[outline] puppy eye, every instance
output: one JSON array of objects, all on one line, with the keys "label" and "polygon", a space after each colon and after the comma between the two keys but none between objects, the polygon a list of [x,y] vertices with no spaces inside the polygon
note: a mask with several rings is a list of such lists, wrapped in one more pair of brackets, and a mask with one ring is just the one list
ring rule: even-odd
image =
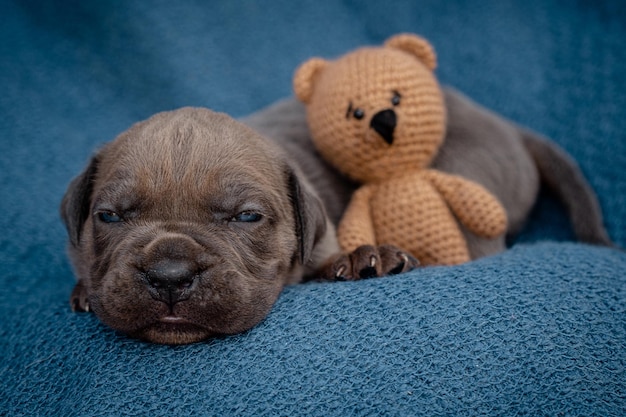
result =
[{"label": "puppy eye", "polygon": [[244,211],[240,213],[239,213],[231,218],[230,221],[233,222],[239,222],[248,223],[257,222],[261,220],[262,219],[262,215],[258,213],[250,211]]},{"label": "puppy eye", "polygon": [[401,101],[401,94],[397,91],[394,90],[393,92],[393,96],[391,100],[392,105],[395,106],[399,105]]},{"label": "puppy eye", "polygon": [[97,215],[98,219],[104,223],[117,223],[122,221],[122,220],[121,216],[117,213],[112,211],[101,211],[97,213]]}]

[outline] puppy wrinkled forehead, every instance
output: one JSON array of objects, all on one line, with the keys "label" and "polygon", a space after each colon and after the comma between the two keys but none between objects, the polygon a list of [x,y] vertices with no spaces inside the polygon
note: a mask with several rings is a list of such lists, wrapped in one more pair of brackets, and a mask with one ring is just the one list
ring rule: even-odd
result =
[{"label": "puppy wrinkled forehead", "polygon": [[[137,200],[144,196],[160,196],[165,199],[183,199],[189,202],[204,198],[209,194],[220,195],[243,194],[244,184],[274,184],[286,181],[286,158],[265,139],[244,125],[223,114],[216,113],[206,109],[184,108],[176,111],[160,113],[145,121],[136,124],[107,146],[101,154],[102,162],[97,177],[96,194],[106,201]],[[278,194],[264,197],[274,200],[282,198]],[[260,187],[271,189],[276,187]]]},{"label": "puppy wrinkled forehead", "polygon": [[119,170],[133,172],[143,172],[148,176],[158,178],[162,176],[181,180],[190,173],[200,176],[216,169],[226,169],[233,164],[246,164],[253,170],[270,171],[278,157],[263,138],[247,127],[226,115],[201,108],[183,108],[175,111],[160,113],[143,122],[138,123],[122,134],[112,143],[104,156],[109,158],[112,163],[105,165],[114,167]]}]

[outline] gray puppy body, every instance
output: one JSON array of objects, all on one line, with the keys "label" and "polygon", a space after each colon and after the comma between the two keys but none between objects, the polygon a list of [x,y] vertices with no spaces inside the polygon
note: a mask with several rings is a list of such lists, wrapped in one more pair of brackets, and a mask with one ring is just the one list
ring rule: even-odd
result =
[{"label": "gray puppy body", "polygon": [[[218,334],[230,334],[245,331],[265,318],[284,286],[301,281],[304,277],[356,279],[406,271],[415,265],[415,260],[395,247],[362,247],[350,254],[340,254],[333,225],[338,222],[356,185],[340,175],[318,156],[309,137],[304,108],[294,99],[280,102],[242,120],[248,127],[224,115],[205,110],[188,108],[158,114],[134,126],[100,150],[80,175],[71,182],[61,204],[61,214],[70,236],[69,252],[78,281],[70,299],[74,310],[92,310],[106,324],[129,335],[154,342],[173,344],[194,342]],[[541,178],[553,187],[568,208],[579,239],[592,243],[610,243],[602,224],[599,207],[594,195],[573,160],[552,143],[519,128],[451,90],[445,90],[448,113],[447,137],[434,166],[439,169],[464,176],[483,185],[499,198],[508,212],[510,233],[520,230],[537,197]],[[504,237],[488,241],[466,233],[473,259],[505,250]]]},{"label": "gray puppy body", "polygon": [[[450,88],[444,88],[445,101],[447,109],[447,129],[444,143],[433,163],[433,167],[449,173],[457,174],[483,185],[499,199],[507,211],[508,219],[508,234],[513,235],[520,231],[536,201],[542,181],[558,195],[568,210],[577,237],[584,242],[607,245],[611,244],[602,223],[601,211],[595,196],[574,160],[554,143],[503,118],[477,104],[459,92]],[[298,100],[290,98],[279,102],[242,120],[254,129],[278,142],[301,166],[323,200],[332,222],[338,222],[356,186],[323,160],[315,150],[308,131],[305,108]],[[495,239],[479,238],[459,224],[465,235],[473,259],[497,253],[505,249],[505,236]]]}]

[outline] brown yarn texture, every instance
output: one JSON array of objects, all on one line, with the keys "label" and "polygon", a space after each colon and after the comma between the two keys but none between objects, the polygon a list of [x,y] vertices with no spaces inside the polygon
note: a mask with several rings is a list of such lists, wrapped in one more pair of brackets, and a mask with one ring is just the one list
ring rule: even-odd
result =
[{"label": "brown yarn texture", "polygon": [[[383,47],[360,48],[333,61],[314,57],[300,66],[294,77],[294,91],[307,108],[307,117],[313,140],[320,154],[346,175],[363,184],[355,193],[338,227],[338,238],[343,251],[350,252],[362,245],[392,244],[408,251],[424,265],[451,265],[470,261],[470,255],[458,222],[477,235],[488,238],[494,238],[504,233],[507,226],[506,212],[496,198],[483,187],[472,181],[428,168],[440,148],[445,134],[445,107],[440,87],[433,73],[437,58],[429,43],[416,35],[402,34],[390,38]],[[383,112],[394,117],[387,129],[394,132],[386,138],[374,127]]]}]

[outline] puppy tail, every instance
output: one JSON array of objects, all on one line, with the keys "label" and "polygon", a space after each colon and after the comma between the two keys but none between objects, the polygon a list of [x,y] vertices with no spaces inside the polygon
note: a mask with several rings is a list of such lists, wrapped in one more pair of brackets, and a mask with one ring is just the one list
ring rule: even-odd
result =
[{"label": "puppy tail", "polygon": [[609,246],[615,246],[611,240],[603,224],[602,211],[596,195],[594,191],[583,174],[577,162],[564,150],[555,143],[527,130],[522,129],[521,133],[525,146],[535,162],[543,183],[557,196],[564,205],[569,215],[576,237],[582,242],[598,245]]}]

